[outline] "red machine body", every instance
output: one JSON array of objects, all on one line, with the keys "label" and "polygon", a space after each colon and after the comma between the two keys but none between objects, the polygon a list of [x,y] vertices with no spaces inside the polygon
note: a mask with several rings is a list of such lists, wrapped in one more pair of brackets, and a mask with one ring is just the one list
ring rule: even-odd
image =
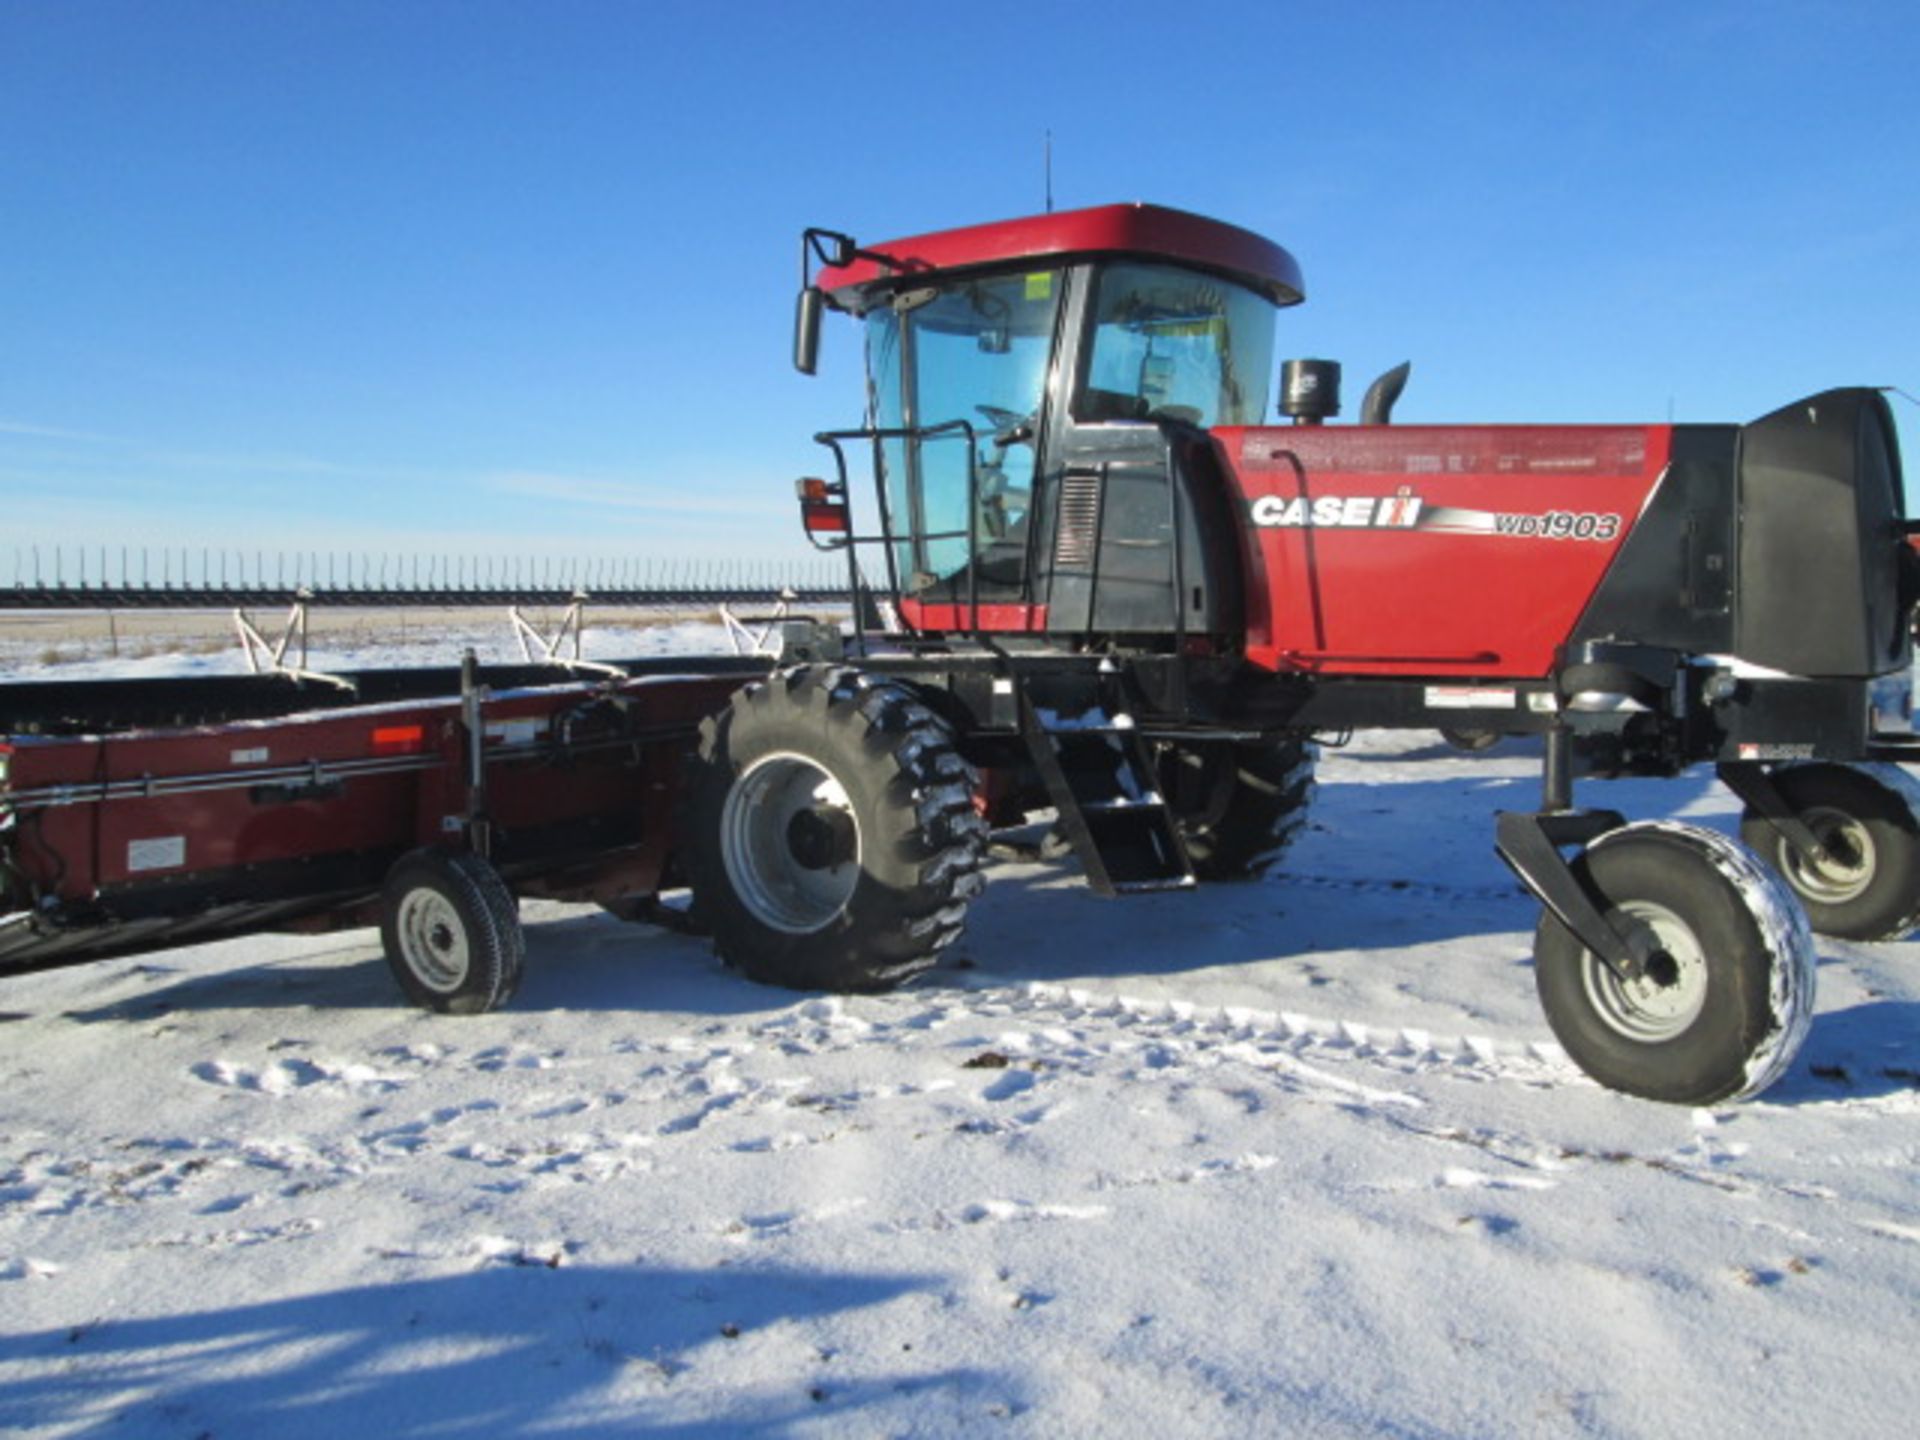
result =
[{"label": "red machine body", "polygon": [[[1377,381],[1356,424],[1338,424],[1338,365],[1300,360],[1283,367],[1284,427],[1265,423],[1276,312],[1305,296],[1299,266],[1284,249],[1238,227],[1157,206],[1112,205],[920,235],[861,249],[846,237],[807,232],[818,266],[805,294],[864,319],[868,337],[870,426],[823,437],[839,456],[838,515],[827,548],[881,547],[896,616],[922,638],[991,636],[1027,646],[1128,655],[1201,654],[1242,665],[1248,695],[1274,675],[1453,683],[1525,680],[1552,686],[1559,672],[1630,645],[1658,688],[1679,664],[1732,662],[1783,674],[1854,680],[1903,671],[1909,650],[1904,615],[1920,577],[1897,538],[1904,501],[1892,421],[1881,398],[1858,388],[1814,396],[1747,425],[1396,425],[1390,415],[1406,367]],[[878,534],[853,534],[845,441],[871,442]],[[1784,576],[1821,573],[1825,584],[1803,598]],[[884,582],[854,563],[855,588]]]},{"label": "red machine body", "polygon": [[1214,435],[1244,525],[1245,659],[1268,670],[1343,675],[1545,677],[1649,499],[1668,461],[1670,427],[1304,426],[1220,429]]}]

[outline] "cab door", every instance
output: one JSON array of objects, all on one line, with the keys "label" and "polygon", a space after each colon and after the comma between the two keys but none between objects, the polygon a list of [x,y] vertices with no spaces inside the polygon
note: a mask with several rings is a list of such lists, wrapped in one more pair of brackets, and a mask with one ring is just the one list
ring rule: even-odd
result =
[{"label": "cab door", "polygon": [[1253,423],[1262,417],[1272,360],[1274,316],[1272,302],[1228,280],[1181,266],[1120,259],[1087,264],[1074,273],[1079,315],[1061,363],[1072,389],[1051,438],[1047,535],[1039,563],[1039,582],[1049,602],[1047,630],[1063,639],[1099,633],[1160,636],[1223,635],[1237,631],[1241,589],[1235,518],[1208,433],[1212,425]]},{"label": "cab door", "polygon": [[926,629],[973,628],[957,612],[977,599],[995,610],[981,616],[981,628],[1025,628],[1031,606],[1034,497],[1048,412],[1047,393],[1063,289],[1060,271],[1046,270],[971,278],[899,293],[867,319],[874,424],[889,435],[881,444],[888,526],[907,620]]}]

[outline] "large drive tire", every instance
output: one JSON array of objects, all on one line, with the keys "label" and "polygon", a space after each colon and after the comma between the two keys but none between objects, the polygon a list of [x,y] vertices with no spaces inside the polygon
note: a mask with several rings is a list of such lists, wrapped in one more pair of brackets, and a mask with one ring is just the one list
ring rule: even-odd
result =
[{"label": "large drive tire", "polygon": [[1535,938],[1536,983],[1546,1019],[1570,1057],[1600,1084],[1635,1095],[1672,1103],[1705,1104],[1757,1094],[1784,1073],[1799,1048],[1812,1013],[1816,954],[1804,914],[1777,877],[1741,846],[1717,833],[1663,822],[1629,826],[1599,838],[1574,864],[1576,874],[1609,914],[1627,913],[1653,926],[1662,948],[1641,980],[1625,984],[1554,917],[1544,912]]},{"label": "large drive tire", "polygon": [[719,956],[755,980],[795,988],[850,992],[880,992],[928,968],[961,931],[967,905],[981,889],[986,826],[974,808],[975,773],[957,752],[947,726],[901,686],[845,668],[814,666],[789,670],[736,692],[727,710],[703,723],[699,753],[689,777],[683,853],[701,916],[710,925]]},{"label": "large drive tire", "polygon": [[1764,817],[1749,809],[1741,821],[1741,838],[1781,875],[1803,904],[1815,933],[1868,941],[1900,939],[1920,924],[1920,788],[1895,765],[1851,766],[1823,763],[1791,766],[1773,772],[1771,779],[1791,810],[1814,831],[1829,855],[1820,865],[1804,859]]},{"label": "large drive tire", "polygon": [[1196,745],[1168,745],[1162,752],[1159,764],[1161,787],[1173,807],[1195,874],[1208,881],[1256,878],[1267,870],[1303,829],[1315,787],[1316,746],[1304,736],[1256,743],[1212,742]]},{"label": "large drive tire", "polygon": [[428,848],[402,856],[389,873],[383,890],[382,937],[388,961],[400,986],[413,1003],[443,1013],[475,1015],[489,1012],[509,1000],[519,985],[524,963],[524,935],[518,919],[516,900],[496,870],[485,859],[473,853]]}]

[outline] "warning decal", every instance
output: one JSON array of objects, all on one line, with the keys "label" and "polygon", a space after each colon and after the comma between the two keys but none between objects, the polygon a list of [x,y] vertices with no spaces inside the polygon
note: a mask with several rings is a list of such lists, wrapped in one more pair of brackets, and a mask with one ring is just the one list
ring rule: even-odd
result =
[{"label": "warning decal", "polygon": [[184,867],[186,860],[186,841],[183,835],[129,841],[128,845],[127,868],[129,872],[140,872]]}]

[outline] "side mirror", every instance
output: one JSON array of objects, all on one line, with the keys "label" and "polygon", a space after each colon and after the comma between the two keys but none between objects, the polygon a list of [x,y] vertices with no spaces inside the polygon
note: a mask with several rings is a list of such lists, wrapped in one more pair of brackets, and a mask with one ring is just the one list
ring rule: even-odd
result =
[{"label": "side mirror", "polygon": [[794,365],[799,372],[810,376],[816,374],[821,322],[825,296],[817,286],[807,285],[800,291],[797,308],[794,347]]},{"label": "side mirror", "polygon": [[797,306],[794,352],[795,368],[803,374],[816,374],[821,317],[826,304],[826,293],[812,281],[811,263],[816,257],[823,266],[841,269],[851,266],[862,255],[852,237],[839,232],[810,228],[803,232],[800,265],[800,289]]}]

